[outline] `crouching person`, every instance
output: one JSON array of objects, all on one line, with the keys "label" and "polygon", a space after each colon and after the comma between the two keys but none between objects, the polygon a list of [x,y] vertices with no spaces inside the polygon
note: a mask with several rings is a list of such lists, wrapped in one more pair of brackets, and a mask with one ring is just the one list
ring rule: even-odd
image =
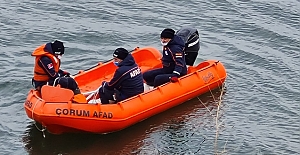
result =
[{"label": "crouching person", "polygon": [[182,27],[176,34],[184,41],[185,45],[185,50],[184,48],[185,56],[186,65],[191,66],[193,66],[196,59],[197,58],[200,47],[200,38],[198,30],[194,28],[190,27]]},{"label": "crouching person", "polygon": [[118,67],[114,74],[114,75],[110,82],[103,81],[102,85],[103,86],[99,88],[99,93],[101,101],[102,105],[103,104],[115,103],[131,97],[144,92],[143,79],[142,75],[141,70],[136,63],[133,57],[132,56],[126,49],[122,48],[118,48],[114,51],[113,55],[114,59],[113,57],[114,64]]},{"label": "crouching person", "polygon": [[72,90],[74,94],[72,101],[76,103],[87,103],[87,101],[85,97],[81,92],[76,81],[74,81],[76,80],[70,77],[60,77],[58,78],[54,81],[54,84],[55,86],[60,85],[61,88],[64,88]]}]

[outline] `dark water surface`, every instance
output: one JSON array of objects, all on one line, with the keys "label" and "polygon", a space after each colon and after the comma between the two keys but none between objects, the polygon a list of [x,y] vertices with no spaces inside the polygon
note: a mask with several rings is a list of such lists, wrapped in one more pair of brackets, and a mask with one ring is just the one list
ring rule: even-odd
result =
[{"label": "dark water surface", "polygon": [[[300,0],[213,0],[155,1],[129,0],[125,1],[43,0],[1,0],[0,7],[0,111],[1,118],[0,129],[0,154],[65,155],[102,154],[213,154],[217,152],[224,154],[275,154],[300,154],[300,68],[298,64],[300,56]],[[182,26],[192,26],[197,28],[201,35],[201,51],[198,56],[197,63],[207,59],[214,59],[219,60],[225,65],[228,75],[226,82],[226,93],[219,100],[220,92],[216,91],[201,96],[151,118],[117,133],[105,135],[69,134],[57,136],[48,134],[43,138],[42,132],[38,131],[32,120],[28,119],[23,108],[23,103],[31,86],[31,80],[34,58],[29,55],[39,45],[58,39],[63,40],[67,46],[66,53],[62,59],[62,68],[75,74],[80,69],[86,69],[100,61],[110,60],[114,48],[123,47],[130,49],[138,47],[152,46],[160,49],[159,34],[162,29],[168,27],[178,30]],[[217,105],[221,101],[218,118],[218,133],[215,126]],[[216,141],[216,131],[218,136]]]}]

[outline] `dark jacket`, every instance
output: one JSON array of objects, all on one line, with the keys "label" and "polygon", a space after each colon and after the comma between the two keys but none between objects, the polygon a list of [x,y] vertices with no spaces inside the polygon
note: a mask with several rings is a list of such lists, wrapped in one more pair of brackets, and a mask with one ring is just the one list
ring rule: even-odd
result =
[{"label": "dark jacket", "polygon": [[110,90],[117,89],[120,93],[120,99],[118,100],[123,100],[136,95],[143,92],[144,90],[143,83],[143,79],[142,75],[141,70],[135,62],[135,61],[131,54],[127,54],[129,55],[120,63],[119,64],[117,69],[115,72],[113,77],[110,82],[109,82],[104,86],[105,88]]},{"label": "dark jacket", "polygon": [[198,30],[194,28],[188,27],[183,27],[176,33],[185,43],[185,60],[187,65],[192,66],[193,66],[195,61],[196,61],[200,47],[200,40]]},{"label": "dark jacket", "polygon": [[175,34],[177,35],[184,41],[185,45],[185,52],[188,53],[198,53],[198,52],[200,48],[200,43],[199,34],[197,30],[197,29],[189,27],[183,27]]},{"label": "dark jacket", "polygon": [[179,36],[175,35],[174,35],[173,39],[165,46],[163,48],[163,57],[162,59],[163,67],[167,69],[171,73],[180,74],[180,76],[187,74],[187,70],[185,61],[185,57],[184,50],[185,44],[181,38]]},{"label": "dark jacket", "polygon": [[[52,68],[49,69],[48,67],[44,67],[46,66],[51,63],[52,63],[51,59],[45,56],[43,58],[42,56],[38,64],[38,65],[43,66],[43,67],[45,70],[46,71],[50,74],[49,75],[53,80],[58,77],[63,75],[64,72],[63,72],[60,68],[58,72],[54,72],[56,71]],[[53,54],[52,48],[51,47],[51,43],[47,43],[45,47],[45,51],[50,51],[48,52]]]}]

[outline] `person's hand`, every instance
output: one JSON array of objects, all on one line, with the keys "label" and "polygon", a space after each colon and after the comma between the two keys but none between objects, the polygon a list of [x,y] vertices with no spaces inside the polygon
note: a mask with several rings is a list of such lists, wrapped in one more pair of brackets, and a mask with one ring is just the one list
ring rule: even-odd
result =
[{"label": "person's hand", "polygon": [[169,77],[170,81],[174,83],[174,82],[178,82],[178,78],[180,75],[181,74],[176,71],[173,71],[172,75]]},{"label": "person's hand", "polygon": [[176,76],[172,76],[174,77],[170,77],[170,81],[174,83],[174,82],[178,82],[178,77]]},{"label": "person's hand", "polygon": [[171,82],[174,82],[172,83],[177,82],[178,82],[178,74],[172,74],[169,78]]}]

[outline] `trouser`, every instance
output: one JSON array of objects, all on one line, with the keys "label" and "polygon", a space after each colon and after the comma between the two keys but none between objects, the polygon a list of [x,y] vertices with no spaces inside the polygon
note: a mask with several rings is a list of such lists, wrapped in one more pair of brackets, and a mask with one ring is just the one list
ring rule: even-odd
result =
[{"label": "trouser", "polygon": [[143,74],[143,77],[147,84],[151,86],[157,87],[157,86],[161,85],[170,81],[170,77],[173,75],[172,71],[166,70],[168,69],[161,68],[160,69],[156,69],[148,71]]},{"label": "trouser", "polygon": [[121,95],[119,91],[117,90],[111,90],[101,87],[99,89],[99,93],[100,99],[102,104],[109,104],[109,100],[117,102],[121,100]]},{"label": "trouser", "polygon": [[32,84],[35,89],[39,91],[40,91],[42,86],[47,84],[47,81],[37,81],[32,78]]},{"label": "trouser", "polygon": [[[198,54],[200,47],[200,43],[199,38],[197,30],[195,33],[190,36],[186,44],[187,44],[187,47],[185,49],[185,57],[186,65],[193,66]],[[198,39],[198,43],[197,41]]]},{"label": "trouser", "polygon": [[186,64],[186,65],[193,66],[198,54],[197,52],[186,52],[185,58]]},{"label": "trouser", "polygon": [[58,85],[59,84],[62,88],[66,88],[72,90],[76,96],[77,93],[78,94],[80,94],[81,93],[77,83],[73,78],[69,77],[61,77],[57,78],[54,82],[54,86]]}]

